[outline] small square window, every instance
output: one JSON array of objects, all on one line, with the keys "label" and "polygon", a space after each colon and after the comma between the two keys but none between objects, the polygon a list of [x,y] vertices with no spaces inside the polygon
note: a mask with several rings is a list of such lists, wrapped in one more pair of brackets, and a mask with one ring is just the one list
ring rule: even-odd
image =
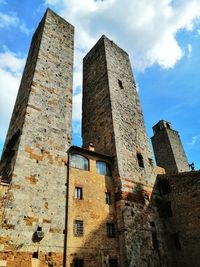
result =
[{"label": "small square window", "polygon": [[83,198],[83,191],[81,187],[75,187],[75,199],[77,199],[82,200]]},{"label": "small square window", "polygon": [[83,221],[81,220],[75,220],[74,223],[74,236],[78,236],[76,237],[80,236],[83,236]]},{"label": "small square window", "polygon": [[109,259],[109,267],[118,267],[118,263],[117,259]]},{"label": "small square window", "polygon": [[107,237],[113,238],[114,236],[115,238],[115,228],[113,223],[107,223]]},{"label": "small square window", "polygon": [[83,267],[84,266],[84,262],[83,259],[74,259],[73,262],[73,267]]},{"label": "small square window", "polygon": [[105,192],[105,196],[106,204],[111,205],[111,193],[109,192]]}]

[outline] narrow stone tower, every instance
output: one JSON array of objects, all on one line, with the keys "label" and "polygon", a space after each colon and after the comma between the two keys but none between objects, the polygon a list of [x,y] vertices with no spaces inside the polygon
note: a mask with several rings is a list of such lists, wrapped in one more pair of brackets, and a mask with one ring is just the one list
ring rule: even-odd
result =
[{"label": "narrow stone tower", "polygon": [[172,129],[171,130],[171,125],[170,123],[163,120],[161,120],[155,125],[153,127],[154,136],[151,138],[154,151],[156,160],[158,166],[163,167],[166,171],[166,173],[175,173],[189,171],[189,167],[186,155],[183,148],[180,137],[178,132]]},{"label": "narrow stone tower", "polygon": [[[83,107],[82,130],[83,143],[84,147],[88,147],[89,143],[93,143],[96,151],[114,156],[115,166],[112,171],[115,180],[116,206],[117,215],[116,220],[120,249],[120,266],[147,266],[147,260],[151,252],[151,239],[149,231],[149,217],[148,208],[142,208],[146,205],[145,198],[150,199],[153,186],[155,179],[155,174],[153,166],[152,155],[144,124],[143,115],[138,97],[129,59],[128,54],[103,35],[95,46],[89,52],[84,59],[83,66]],[[143,251],[143,257],[141,257],[141,251]]]},{"label": "narrow stone tower", "polygon": [[31,257],[45,261],[44,252],[48,257],[50,263],[52,254],[56,262],[62,264],[63,240],[63,234],[65,219],[65,187],[67,171],[67,150],[71,143],[72,91],[72,81],[74,38],[74,27],[48,8],[45,14],[34,34],[28,56],[15,105],[10,124],[4,148],[1,163],[1,173],[4,182],[8,183],[9,187],[4,204],[5,208],[2,216],[2,225],[3,231],[1,236],[2,242],[1,248],[14,256],[20,251],[22,258],[18,256],[12,261],[18,262],[29,261]]},{"label": "narrow stone tower", "polygon": [[117,174],[121,177],[134,179],[136,181],[150,183],[150,178],[148,174],[152,168],[152,154],[148,140],[144,123],[142,110],[137,93],[129,59],[128,54],[103,35],[96,45],[91,50],[84,59],[83,73],[84,77],[83,84],[83,117],[82,128],[83,144],[86,148],[90,142],[94,144],[96,151],[104,153],[109,155],[116,156],[116,160]]}]

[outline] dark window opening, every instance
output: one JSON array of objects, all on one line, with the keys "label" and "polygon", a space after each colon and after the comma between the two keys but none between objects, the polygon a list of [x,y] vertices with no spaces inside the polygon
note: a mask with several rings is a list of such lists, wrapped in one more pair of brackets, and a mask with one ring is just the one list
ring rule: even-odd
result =
[{"label": "dark window opening", "polygon": [[84,267],[84,263],[83,259],[74,259],[73,264],[74,267]]},{"label": "dark window opening", "polygon": [[118,263],[117,259],[109,259],[109,267],[118,267]]},{"label": "dark window opening", "polygon": [[159,248],[157,236],[157,233],[156,232],[152,232],[152,241],[154,250],[158,250]]},{"label": "dark window opening", "polygon": [[175,233],[171,235],[172,239],[173,239],[176,250],[181,250],[181,246],[179,238],[179,233]]},{"label": "dark window opening", "polygon": [[123,85],[122,81],[118,79],[118,84],[121,89],[125,88],[123,86]]},{"label": "dark window opening", "polygon": [[75,187],[75,199],[77,199],[82,200],[83,198],[83,191],[81,187]]},{"label": "dark window opening", "polygon": [[37,231],[42,231],[42,227],[40,226],[38,226],[37,229]]},{"label": "dark window opening", "polygon": [[111,205],[111,193],[109,192],[105,192],[105,194],[106,204]]},{"label": "dark window opening", "polygon": [[155,227],[155,222],[151,221],[150,224],[151,227]]},{"label": "dark window opening", "polygon": [[81,220],[75,220],[74,223],[74,236],[83,236],[83,221]]},{"label": "dark window opening", "polygon": [[144,168],[144,163],[142,154],[138,153],[137,154],[137,158],[139,167]]},{"label": "dark window opening", "polygon": [[166,179],[162,179],[164,180],[159,180],[158,185],[158,189],[161,195],[162,194],[167,194],[171,192],[171,188],[168,180]]},{"label": "dark window opening", "polygon": [[38,258],[38,250],[37,252],[33,252],[32,257],[33,258],[39,259]]},{"label": "dark window opening", "polygon": [[114,236],[115,238],[115,231],[114,224],[112,223],[107,223],[107,237],[113,238]]},{"label": "dark window opening", "polygon": [[156,202],[159,214],[160,217],[163,218],[172,217],[173,215],[171,207],[171,203],[169,200],[168,202],[161,200],[157,200]]}]

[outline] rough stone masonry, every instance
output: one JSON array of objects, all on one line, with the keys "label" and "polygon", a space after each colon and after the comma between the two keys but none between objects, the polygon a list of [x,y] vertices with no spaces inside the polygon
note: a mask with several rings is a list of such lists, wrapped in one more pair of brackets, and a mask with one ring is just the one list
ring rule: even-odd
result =
[{"label": "rough stone masonry", "polygon": [[161,121],[155,125],[153,139],[157,163],[160,167],[154,167],[151,151],[144,123],[143,115],[134,80],[128,54],[104,35],[84,58],[83,101],[83,122],[82,127],[83,147],[71,146],[72,83],[74,40],[74,27],[48,9],[34,34],[9,128],[0,165],[0,214],[1,224],[0,247],[0,267],[45,267],[50,266],[85,267],[200,267],[199,253],[200,245],[199,214],[200,172],[189,171],[185,154],[177,131],[172,130],[169,122]]},{"label": "rough stone masonry", "polygon": [[[15,266],[10,263],[14,262],[16,266],[20,266],[23,256],[27,259],[31,259],[33,253],[43,252],[46,256],[50,253],[58,253],[58,262],[62,263],[63,243],[63,233],[65,217],[66,174],[67,150],[71,144],[72,90],[72,79],[74,44],[74,27],[49,9],[48,9],[34,34],[14,109],[4,148],[1,167],[1,171],[5,182],[9,183],[7,194],[4,201],[4,208],[2,216],[3,225],[1,235],[1,250],[7,249],[8,253],[7,258],[8,266]],[[38,243],[33,234],[38,230],[44,233],[44,238]],[[12,257],[16,251],[21,252],[21,257]],[[25,255],[24,252],[31,253]]]}]

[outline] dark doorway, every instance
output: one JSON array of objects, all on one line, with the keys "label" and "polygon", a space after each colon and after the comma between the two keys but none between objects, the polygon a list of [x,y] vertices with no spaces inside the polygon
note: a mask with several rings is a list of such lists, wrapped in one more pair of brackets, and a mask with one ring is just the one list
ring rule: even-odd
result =
[{"label": "dark doorway", "polygon": [[74,263],[73,266],[76,267],[84,267],[84,264],[82,263],[84,263],[83,260],[84,259],[74,259]]},{"label": "dark doorway", "polygon": [[118,267],[118,264],[117,259],[110,259],[109,262],[109,267]]}]

